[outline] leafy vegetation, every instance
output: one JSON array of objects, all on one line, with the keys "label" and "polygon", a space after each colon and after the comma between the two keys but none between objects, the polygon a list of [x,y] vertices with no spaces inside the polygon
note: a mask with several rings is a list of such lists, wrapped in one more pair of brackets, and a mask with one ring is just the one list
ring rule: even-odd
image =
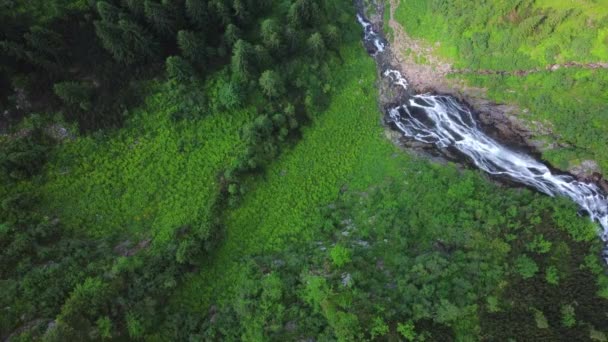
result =
[{"label": "leafy vegetation", "polygon": [[[468,80],[470,84],[488,89],[488,96],[495,101],[518,104],[522,112],[520,117],[532,121],[542,121],[556,133],[549,138],[563,147],[548,149],[543,156],[552,163],[567,170],[587,159],[596,160],[604,172],[608,169],[606,131],[606,104],[607,70],[576,67],[551,71],[545,69],[571,62],[583,63],[608,62],[608,6],[600,1],[523,1],[519,0],[471,2],[466,1],[414,0],[403,1],[396,11],[396,18],[410,35],[433,42],[441,42],[438,52],[453,62],[455,68],[465,70],[469,73],[453,75]],[[518,75],[518,70],[541,70],[532,74]],[[495,74],[476,73],[491,70],[508,72]],[[542,140],[548,137],[538,136]]]},{"label": "leafy vegetation", "polygon": [[0,109],[10,116],[0,140],[0,338],[12,341],[155,340],[426,340],[602,338],[607,332],[603,323],[608,301],[608,279],[600,262],[594,224],[579,216],[568,201],[543,197],[525,189],[507,189],[491,183],[478,172],[460,169],[451,164],[434,164],[405,153],[385,139],[376,102],[375,67],[360,44],[351,2],[315,0],[255,1],[192,0],[176,1],[1,1]]}]

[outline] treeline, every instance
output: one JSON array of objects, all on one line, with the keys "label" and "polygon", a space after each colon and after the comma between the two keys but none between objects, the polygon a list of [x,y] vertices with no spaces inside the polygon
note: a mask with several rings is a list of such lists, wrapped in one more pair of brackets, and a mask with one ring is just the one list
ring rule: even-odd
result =
[{"label": "treeline", "polygon": [[[0,2],[0,48],[3,52],[0,58],[0,110],[9,115],[9,134],[2,136],[0,162],[2,173],[0,220],[0,307],[0,338],[15,340],[50,340],[145,339],[158,334],[158,328],[167,318],[166,305],[171,294],[186,274],[198,268],[221,239],[222,231],[220,218],[229,201],[236,202],[241,192],[239,181],[243,173],[261,169],[278,154],[285,142],[297,137],[299,128],[328,103],[332,89],[329,63],[339,63],[341,41],[359,36],[348,31],[354,26],[352,3],[321,0],[254,1],[250,0],[213,0],[157,1],[153,0],[79,1],[52,0],[47,2]],[[45,212],[40,190],[45,181],[44,163],[53,153],[54,146],[72,134],[63,127],[63,119],[78,126],[83,134],[102,129],[118,128],[146,95],[150,80],[166,82],[166,89],[181,101],[173,120],[199,120],[212,111],[229,112],[247,105],[257,109],[257,117],[242,130],[248,145],[246,155],[219,176],[220,197],[213,199],[203,222],[176,228],[169,243],[156,245],[150,240],[124,242],[122,232],[95,240],[81,233],[88,228],[66,226],[56,214]],[[66,134],[53,134],[57,129]]]},{"label": "treeline", "polygon": [[213,93],[208,99],[229,108],[243,104],[253,87],[264,97],[275,99],[293,95],[294,90],[305,95],[311,107],[323,102],[323,85],[317,69],[322,66],[326,52],[337,49],[343,35],[337,27],[344,22],[333,20],[340,17],[345,4],[328,1],[303,0],[282,2],[242,0],[132,1],[91,1],[89,6],[65,6],[65,1],[55,0],[48,4],[39,4],[41,8],[62,8],[64,12],[50,19],[41,20],[19,10],[19,6],[6,1],[2,4],[0,46],[3,50],[2,65],[2,108],[14,110],[17,104],[13,94],[22,92],[29,107],[49,111],[61,111],[71,119],[77,120],[83,129],[94,129],[119,124],[124,117],[123,112],[139,98],[137,81],[157,76],[165,63],[168,76],[182,82],[202,79],[226,65],[230,65],[230,74],[223,82],[218,100]]}]

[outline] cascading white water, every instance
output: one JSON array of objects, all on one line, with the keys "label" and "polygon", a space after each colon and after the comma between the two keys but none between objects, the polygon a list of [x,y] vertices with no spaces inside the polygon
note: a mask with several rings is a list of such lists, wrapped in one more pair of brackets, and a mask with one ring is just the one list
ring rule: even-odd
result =
[{"label": "cascading white water", "polygon": [[406,136],[410,137],[422,142],[433,144],[440,148],[453,147],[467,156],[481,169],[490,174],[509,177],[515,181],[531,186],[551,196],[560,195],[567,196],[588,212],[592,219],[598,221],[603,229],[601,236],[604,241],[608,241],[608,199],[596,185],[581,182],[568,175],[556,175],[545,165],[524,154],[510,150],[489,137],[478,128],[470,111],[461,105],[453,97],[424,94],[414,96],[406,104],[390,109],[389,114],[392,120]]},{"label": "cascading white water", "polygon": [[[608,242],[608,197],[595,185],[581,182],[568,175],[556,175],[545,165],[524,154],[512,150],[498,143],[480,130],[470,110],[451,97],[431,94],[412,95],[404,104],[388,109],[390,119],[404,135],[424,143],[433,144],[440,148],[453,147],[471,159],[477,167],[492,175],[508,177],[513,180],[535,188],[544,193],[551,196],[561,195],[570,198],[589,214],[592,220],[596,221],[603,227],[600,236],[604,242]],[[359,13],[357,19],[364,29],[366,45],[371,55],[379,61],[386,49],[387,43]],[[399,71],[389,68],[382,73],[393,84],[405,90],[408,90],[408,83]],[[604,259],[608,264],[608,247],[604,252]]]},{"label": "cascading white water", "polygon": [[363,15],[357,14],[357,19],[361,26],[363,27],[365,36],[364,39],[367,42],[371,42],[374,46],[376,50],[370,53],[374,56],[378,53],[385,51],[386,41],[379,36],[373,29],[372,25],[361,16]]}]

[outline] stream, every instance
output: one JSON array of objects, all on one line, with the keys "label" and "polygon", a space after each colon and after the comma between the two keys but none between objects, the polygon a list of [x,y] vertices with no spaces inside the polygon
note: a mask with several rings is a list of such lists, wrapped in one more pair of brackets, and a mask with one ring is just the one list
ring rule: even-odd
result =
[{"label": "stream", "polygon": [[386,40],[361,13],[357,13],[357,19],[364,31],[364,44],[368,52],[375,60],[383,76],[403,95],[400,104],[387,108],[387,119],[406,137],[424,143],[433,145],[439,149],[453,148],[468,158],[480,169],[493,176],[504,177],[535,189],[550,196],[566,196],[576,203],[594,221],[600,224],[599,234],[606,246],[602,254],[604,261],[608,264],[608,196],[595,184],[579,181],[571,175],[554,173],[548,166],[523,153],[510,149],[490,137],[482,131],[470,109],[453,97],[444,95],[424,94],[413,94],[408,88],[408,82],[397,69],[390,66],[390,46]]}]

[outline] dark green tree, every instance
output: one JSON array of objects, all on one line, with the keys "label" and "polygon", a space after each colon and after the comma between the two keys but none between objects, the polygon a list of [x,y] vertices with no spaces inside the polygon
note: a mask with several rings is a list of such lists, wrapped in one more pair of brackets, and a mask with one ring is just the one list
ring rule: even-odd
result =
[{"label": "dark green tree", "polygon": [[105,1],[99,1],[96,5],[97,11],[99,14],[102,20],[110,22],[117,22],[119,19],[120,12],[121,12],[119,8]]},{"label": "dark green tree", "polygon": [[325,40],[330,47],[334,49],[338,46],[339,46],[340,40],[340,32],[338,28],[336,26],[332,25],[327,25],[327,26],[324,33]]},{"label": "dark green tree", "polygon": [[168,77],[182,82],[189,81],[196,75],[193,68],[189,62],[179,56],[169,56],[166,61],[166,69]]},{"label": "dark green tree", "polygon": [[231,23],[227,25],[224,34],[224,40],[228,46],[232,47],[240,37],[241,35],[240,29],[235,25]]},{"label": "dark green tree", "polygon": [[82,82],[76,82],[70,81],[66,82],[56,83],[53,88],[56,95],[64,101],[67,105],[77,106],[84,110],[91,110],[91,98],[93,94],[93,90],[90,85]]},{"label": "dark green tree", "polygon": [[167,7],[160,3],[158,3],[152,0],[146,0],[144,3],[144,12],[147,19],[152,25],[157,32],[163,35],[169,36],[175,33],[175,19],[174,17]]},{"label": "dark green tree", "polygon": [[194,23],[202,27],[207,23],[208,19],[207,17],[208,15],[207,1],[201,0],[186,0],[185,2],[186,14],[189,19]]},{"label": "dark green tree", "polygon": [[131,64],[135,62],[147,59],[151,59],[155,54],[156,50],[156,44],[152,36],[146,32],[143,28],[134,22],[123,19],[116,24],[103,21],[96,21],[95,26],[96,32],[101,41],[104,48],[110,52],[117,61],[127,64]]},{"label": "dark green tree", "polygon": [[145,16],[145,10],[144,1],[140,0],[124,0],[125,3],[127,7],[131,13],[138,17],[141,17]]},{"label": "dark green tree", "polygon": [[321,34],[317,32],[318,33],[313,33],[307,40],[307,44],[310,50],[314,55],[318,57],[323,55],[325,52],[326,46],[325,48],[325,43]]},{"label": "dark green tree", "polygon": [[264,45],[271,49],[276,49],[280,47],[281,42],[280,31],[278,23],[273,19],[267,19],[262,22],[261,27],[261,33]]},{"label": "dark green tree", "polygon": [[206,48],[204,41],[199,35],[191,31],[182,30],[177,33],[177,42],[183,56],[191,61],[200,65],[204,63]]},{"label": "dark green tree", "polygon": [[270,70],[265,70],[261,75],[259,80],[259,84],[264,94],[270,98],[276,97],[283,93],[284,87],[281,77],[276,71]]},{"label": "dark green tree", "polygon": [[238,77],[244,80],[246,80],[251,72],[252,72],[250,62],[251,55],[252,49],[249,43],[241,39],[239,39],[235,44],[231,60],[231,68],[233,73]]}]

